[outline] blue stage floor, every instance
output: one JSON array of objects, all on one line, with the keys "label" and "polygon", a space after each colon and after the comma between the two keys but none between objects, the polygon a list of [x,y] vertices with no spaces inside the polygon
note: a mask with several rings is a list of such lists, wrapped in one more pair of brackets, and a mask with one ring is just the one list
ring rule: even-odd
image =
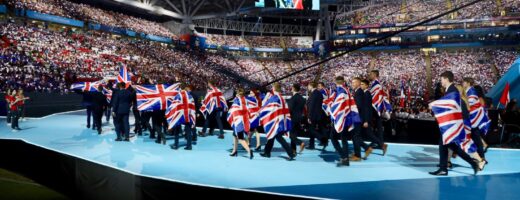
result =
[{"label": "blue stage floor", "polygon": [[[102,135],[86,127],[84,111],[79,111],[53,115],[38,119],[30,119],[19,124],[23,131],[13,132],[6,126],[5,119],[0,119],[0,139],[19,139],[38,146],[136,174],[167,180],[218,187],[251,190],[317,198],[350,199],[452,199],[458,198],[485,199],[520,199],[520,150],[490,149],[486,155],[490,163],[484,171],[473,177],[471,168],[461,159],[452,160],[456,166],[447,177],[436,177],[429,175],[428,171],[435,170],[438,162],[438,151],[435,146],[402,144],[389,144],[388,154],[384,158],[378,150],[365,161],[359,162],[352,162],[350,167],[336,167],[337,155],[331,145],[325,151],[317,150],[306,150],[293,161],[285,161],[286,154],[276,142],[272,158],[262,158],[256,152],[253,161],[246,157],[246,151],[241,151],[238,157],[228,157],[233,141],[228,131],[224,140],[219,140],[216,136],[200,138],[192,151],[170,149],[168,145],[159,145],[146,136],[135,138],[130,142],[114,142],[115,134],[111,129],[111,123],[104,126]],[[168,144],[174,142],[169,139]]]}]

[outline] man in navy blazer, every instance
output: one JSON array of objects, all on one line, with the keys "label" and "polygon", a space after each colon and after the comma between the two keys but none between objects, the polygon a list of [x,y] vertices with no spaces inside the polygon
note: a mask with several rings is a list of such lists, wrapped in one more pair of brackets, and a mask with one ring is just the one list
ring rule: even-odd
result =
[{"label": "man in navy blazer", "polygon": [[129,116],[130,110],[132,106],[132,94],[129,90],[125,89],[125,83],[118,83],[119,90],[114,94],[113,111],[113,115],[115,115],[116,123],[115,121],[116,126],[119,126],[120,131],[117,132],[117,136],[116,141],[120,141],[124,139],[125,141],[129,141]]}]

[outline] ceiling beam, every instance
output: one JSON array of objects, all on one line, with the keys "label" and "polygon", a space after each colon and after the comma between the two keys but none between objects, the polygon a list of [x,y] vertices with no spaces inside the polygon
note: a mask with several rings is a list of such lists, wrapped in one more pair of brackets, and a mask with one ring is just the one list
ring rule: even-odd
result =
[{"label": "ceiling beam", "polygon": [[182,7],[184,15],[185,14],[187,14],[186,9],[185,1],[183,0],[181,0]]},{"label": "ceiling beam", "polygon": [[165,9],[161,7],[149,5],[137,1],[127,0],[113,0],[115,1],[124,4],[132,6],[149,11],[152,13],[160,15],[164,15],[169,16],[173,18],[180,19],[184,19],[185,17],[181,14],[168,10]]},{"label": "ceiling beam", "polygon": [[198,4],[194,4],[197,6],[191,11],[190,16],[191,17],[193,17],[200,8],[202,5],[206,3],[206,0],[199,0]]},{"label": "ceiling beam", "polygon": [[184,14],[186,13],[182,13],[184,12],[180,11],[179,7],[178,9],[177,6],[173,4],[170,0],[165,0],[165,1],[169,6],[170,4],[171,9],[172,8],[179,13]]}]

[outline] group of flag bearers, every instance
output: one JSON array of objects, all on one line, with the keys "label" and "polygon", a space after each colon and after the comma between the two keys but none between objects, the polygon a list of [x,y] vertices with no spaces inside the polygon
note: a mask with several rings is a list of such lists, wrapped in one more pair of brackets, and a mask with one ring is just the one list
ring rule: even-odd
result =
[{"label": "group of flag bearers", "polygon": [[[330,140],[340,158],[337,166],[349,166],[351,161],[366,160],[374,149],[381,149],[385,155],[388,147],[383,140],[382,118],[392,110],[389,100],[378,79],[380,71],[374,70],[369,73],[372,83],[365,79],[353,78],[350,89],[346,84],[344,77],[339,76],[335,78],[333,87],[327,89],[323,83],[319,84],[312,82],[308,85],[309,96],[306,101],[300,93],[300,87],[297,83],[292,86],[292,97],[287,100],[283,97],[280,83],[274,83],[271,90],[262,95],[256,89],[247,94],[243,88],[236,89],[236,95],[229,109],[223,94],[212,81],[208,81],[208,89],[199,110],[205,118],[204,129],[196,134],[197,103],[191,91],[191,87],[183,83],[169,84],[149,84],[130,86],[129,76],[122,72],[118,78],[118,90],[103,88],[100,82],[77,84],[72,88],[88,91],[99,86],[96,90],[105,94],[109,103],[102,106],[111,106],[118,137],[117,140],[128,140],[128,114],[130,109],[137,111],[136,126],[151,130],[151,138],[157,133],[156,142],[165,144],[166,140],[164,135],[166,131],[174,132],[174,144],[170,145],[173,150],[179,148],[179,136],[183,129],[187,143],[185,149],[190,151],[197,136],[205,137],[210,121],[216,121],[220,130],[219,138],[224,138],[221,117],[227,111],[227,120],[233,131],[233,149],[230,156],[238,156],[238,143],[245,149],[250,160],[254,157],[253,150],[250,146],[252,135],[257,134],[256,152],[261,150],[260,138],[257,129],[262,126],[268,140],[261,156],[270,158],[275,139],[285,150],[289,160],[294,160],[297,154],[296,147],[300,147],[299,153],[303,151],[306,144],[297,137],[303,133],[302,123],[306,122],[310,137],[308,149],[315,149],[314,140],[318,138],[324,149]],[[447,169],[452,167],[449,154],[456,154],[469,163],[477,173],[487,163],[484,153],[486,148],[482,136],[487,132],[489,121],[485,108],[473,87],[474,81],[469,78],[464,79],[463,87],[458,90],[453,83],[453,73],[447,71],[441,75],[441,83],[446,89],[445,96],[429,104],[438,122],[442,136],[439,145],[440,162],[438,170],[430,174],[435,175],[448,175]],[[354,153],[350,154],[348,143],[348,138],[352,138]],[[368,145],[362,140],[364,134],[372,143]],[[95,124],[100,132],[100,120],[95,120]],[[291,140],[290,144],[283,138],[287,134]],[[151,115],[153,126],[148,124]],[[361,157],[361,148],[365,150]]]}]

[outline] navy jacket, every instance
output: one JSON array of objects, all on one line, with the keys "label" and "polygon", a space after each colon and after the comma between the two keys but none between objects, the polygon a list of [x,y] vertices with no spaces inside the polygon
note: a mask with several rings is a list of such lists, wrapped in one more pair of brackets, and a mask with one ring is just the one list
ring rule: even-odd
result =
[{"label": "navy jacket", "polygon": [[301,122],[305,105],[305,99],[298,93],[294,95],[289,99],[288,104],[290,112],[292,123],[296,124]]},{"label": "navy jacket", "polygon": [[308,116],[308,118],[312,121],[318,121],[322,120],[325,116],[325,114],[322,108],[323,98],[322,94],[316,89],[311,93],[311,94],[307,102]]},{"label": "navy jacket", "polygon": [[113,112],[117,114],[129,114],[132,104],[133,97],[132,99],[132,94],[129,90],[123,89],[125,90],[120,90],[115,93],[114,94],[112,105],[113,107]]},{"label": "navy jacket", "polygon": [[360,120],[361,118],[361,123],[369,122],[370,119],[369,116],[367,107],[365,105],[365,94],[361,88],[358,88],[358,89],[354,91],[354,98],[359,112]]}]

